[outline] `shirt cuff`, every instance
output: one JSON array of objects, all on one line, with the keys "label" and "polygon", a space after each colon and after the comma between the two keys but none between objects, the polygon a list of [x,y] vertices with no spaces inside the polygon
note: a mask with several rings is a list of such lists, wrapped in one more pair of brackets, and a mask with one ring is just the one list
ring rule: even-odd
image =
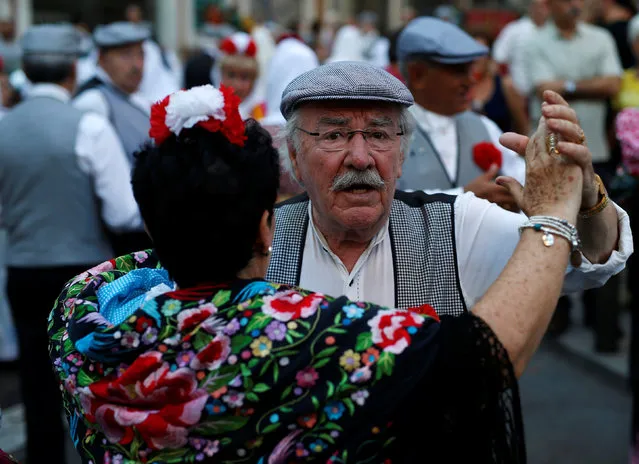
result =
[{"label": "shirt cuff", "polygon": [[628,214],[620,207],[616,203],[611,202],[617,210],[619,229],[619,235],[618,248],[614,250],[608,260],[604,263],[593,264],[586,257],[582,255],[582,263],[580,267],[576,268],[569,266],[564,287],[564,293],[570,293],[603,286],[611,277],[621,272],[625,267],[626,263],[633,251],[633,238]]}]

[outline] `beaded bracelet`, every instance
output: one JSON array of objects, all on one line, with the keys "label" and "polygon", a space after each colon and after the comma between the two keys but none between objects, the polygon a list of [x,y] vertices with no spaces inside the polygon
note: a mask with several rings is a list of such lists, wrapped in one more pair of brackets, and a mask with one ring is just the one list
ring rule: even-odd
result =
[{"label": "beaded bracelet", "polygon": [[582,260],[581,253],[582,245],[576,227],[563,219],[550,216],[532,216],[519,229],[520,235],[524,229],[531,228],[536,231],[543,232],[542,241],[545,247],[552,247],[555,242],[555,236],[561,237],[567,240],[571,247],[571,264],[575,267],[580,267]]}]

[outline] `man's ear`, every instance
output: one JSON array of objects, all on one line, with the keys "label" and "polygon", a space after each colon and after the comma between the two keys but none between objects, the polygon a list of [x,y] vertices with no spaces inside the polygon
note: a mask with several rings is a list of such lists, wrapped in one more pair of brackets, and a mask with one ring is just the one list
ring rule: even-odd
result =
[{"label": "man's ear", "polygon": [[300,184],[302,183],[302,180],[298,163],[298,157],[297,152],[294,145],[292,141],[287,140],[287,145],[290,163],[292,171],[295,177]]},{"label": "man's ear", "polygon": [[428,73],[428,66],[424,62],[415,60],[407,63],[406,66],[406,70],[407,76],[405,76],[411,90],[419,90],[423,89],[426,85],[426,77]]}]

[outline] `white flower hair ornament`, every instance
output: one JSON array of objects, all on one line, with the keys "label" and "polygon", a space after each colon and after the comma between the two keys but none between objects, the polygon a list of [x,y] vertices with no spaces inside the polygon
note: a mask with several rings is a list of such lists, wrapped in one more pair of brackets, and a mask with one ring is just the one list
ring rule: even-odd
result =
[{"label": "white flower hair ornament", "polygon": [[246,139],[245,132],[245,125],[239,113],[240,100],[229,87],[222,86],[218,89],[210,85],[205,85],[186,90],[179,91],[168,96],[153,105],[151,112],[149,136],[155,140],[155,144],[159,146],[173,134],[178,137],[183,130],[199,126],[211,132],[220,132],[232,143],[239,146],[243,146]]}]

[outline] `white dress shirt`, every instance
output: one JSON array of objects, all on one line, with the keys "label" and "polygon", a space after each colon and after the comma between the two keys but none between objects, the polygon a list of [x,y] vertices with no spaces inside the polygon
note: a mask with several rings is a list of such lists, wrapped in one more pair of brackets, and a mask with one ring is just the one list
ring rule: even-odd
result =
[{"label": "white dress shirt", "polygon": [[[455,204],[455,239],[461,291],[468,308],[472,308],[498,277],[512,255],[519,240],[518,228],[526,220],[525,216],[509,212],[470,193],[466,193],[457,197]],[[395,306],[395,293],[393,259],[388,224],[380,231],[360,258],[352,272],[348,272],[342,262],[329,248],[325,239],[314,225],[309,204],[309,225],[306,238],[300,280],[300,287],[333,296],[345,295],[353,301],[366,301],[389,307]],[[584,257],[582,265],[578,268],[568,267],[563,289],[564,294],[604,285],[607,279],[621,271],[633,250],[633,242],[627,213],[615,204],[618,213],[620,234],[618,248],[604,264],[592,264]]]},{"label": "white dress shirt", "polygon": [[[427,133],[439,155],[450,179],[456,180],[459,151],[456,121],[453,117],[441,115],[428,110],[415,103],[409,110],[415,118],[419,127]],[[516,153],[500,144],[499,138],[503,133],[495,123],[483,115],[479,115],[489,135],[491,142],[502,151],[502,161],[501,174],[512,177],[524,185],[526,165],[524,159]],[[458,195],[464,192],[463,187],[447,190],[446,193]],[[461,156],[473,156],[470,153]]]},{"label": "white dress shirt", "polygon": [[[85,112],[91,112],[96,113],[111,121],[110,108],[109,104],[103,93],[99,89],[95,88],[84,91],[73,100],[73,105],[77,108]],[[151,102],[138,92],[136,93],[129,95],[129,101],[134,105],[138,107],[150,116]],[[101,68],[97,66],[95,76],[106,83],[112,84],[112,81],[106,72]]]},{"label": "white dress shirt", "polygon": [[[106,119],[94,113],[86,113],[80,120],[75,147],[79,167],[82,171],[93,179],[95,193],[101,201],[102,208],[101,215],[103,220],[110,229],[116,232],[142,229],[142,222],[137,205],[133,195],[130,179],[130,166],[124,150],[114,129]],[[69,103],[71,96],[63,87],[51,84],[36,84],[30,89],[29,97],[45,96]]]}]

